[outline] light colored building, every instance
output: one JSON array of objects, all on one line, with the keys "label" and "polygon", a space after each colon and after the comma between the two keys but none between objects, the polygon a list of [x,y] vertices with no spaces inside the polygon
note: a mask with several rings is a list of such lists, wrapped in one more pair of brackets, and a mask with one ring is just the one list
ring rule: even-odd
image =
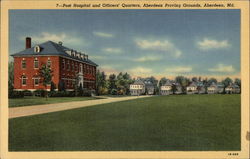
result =
[{"label": "light colored building", "polygon": [[175,93],[173,94],[182,94],[183,93],[182,88],[182,86],[178,83],[174,83],[173,82],[172,89],[174,89],[173,87],[175,87],[175,89],[173,92]]},{"label": "light colored building", "polygon": [[168,95],[173,94],[172,87],[172,83],[169,81],[168,80],[165,84],[160,87],[160,94],[163,95]]},{"label": "light colored building", "polygon": [[144,82],[145,84],[145,93],[148,95],[153,95],[155,90],[155,88],[152,82],[150,81],[146,81]]},{"label": "light colored building", "polygon": [[186,88],[187,94],[193,94],[198,93],[198,91],[197,87],[198,87],[196,83],[194,82],[193,82],[188,86]]},{"label": "light colored building", "polygon": [[240,93],[240,87],[238,85],[234,84],[231,83],[228,87],[225,88],[225,92],[228,94],[232,94],[233,93],[237,94]]},{"label": "light colored building", "polygon": [[140,95],[145,94],[145,87],[146,89],[145,84],[142,80],[139,79],[137,80],[132,84],[130,86],[130,94],[133,95]]},{"label": "light colored building", "polygon": [[204,84],[202,83],[204,82],[198,82],[197,84],[197,88],[198,94],[205,94],[206,93],[206,89]]},{"label": "light colored building", "polygon": [[214,94],[218,92],[218,88],[217,84],[213,82],[208,88],[207,86],[207,93],[210,94]]}]

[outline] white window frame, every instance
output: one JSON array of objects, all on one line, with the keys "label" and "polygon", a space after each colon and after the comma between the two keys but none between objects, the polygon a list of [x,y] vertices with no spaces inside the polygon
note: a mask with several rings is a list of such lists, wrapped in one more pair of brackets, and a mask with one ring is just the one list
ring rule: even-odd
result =
[{"label": "white window frame", "polygon": [[[38,69],[39,67],[39,62],[37,58],[35,58],[34,63],[34,69]],[[36,66],[37,63],[37,68]]]},{"label": "white window frame", "polygon": [[[22,60],[21,64],[21,68],[24,69],[26,69],[27,65],[26,60]],[[23,67],[24,65],[22,64],[25,64],[25,67]]]},{"label": "white window frame", "polygon": [[[28,78],[27,77],[23,75],[21,78],[21,80],[22,86],[26,86],[27,84],[27,80]],[[23,84],[24,82],[23,81],[25,80],[25,84]]]}]

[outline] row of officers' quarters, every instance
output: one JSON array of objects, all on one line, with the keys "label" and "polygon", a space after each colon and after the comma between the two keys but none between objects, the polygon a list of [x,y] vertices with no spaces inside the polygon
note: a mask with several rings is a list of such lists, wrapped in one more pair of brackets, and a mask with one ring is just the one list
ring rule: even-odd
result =
[{"label": "row of officers' quarters", "polygon": [[173,81],[168,80],[166,83],[161,86],[159,86],[159,90],[158,93],[156,93],[157,86],[154,86],[151,81],[146,81],[139,79],[134,82],[134,83],[130,85],[130,94],[135,96],[142,95],[152,95],[157,94],[162,95],[179,94],[220,94],[224,93],[229,94],[237,94],[241,93],[241,89],[240,88],[237,84],[233,83],[231,83],[226,87],[221,83],[212,83],[208,86],[206,86],[201,82],[191,82],[188,86],[184,87],[180,84]]}]

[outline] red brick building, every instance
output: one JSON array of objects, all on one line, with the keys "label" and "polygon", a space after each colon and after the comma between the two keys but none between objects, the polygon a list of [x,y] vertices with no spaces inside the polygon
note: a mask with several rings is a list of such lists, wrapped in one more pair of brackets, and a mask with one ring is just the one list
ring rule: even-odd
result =
[{"label": "red brick building", "polygon": [[[37,89],[45,89],[42,83],[41,79],[42,79],[39,75],[39,70],[44,64],[51,68],[53,76],[52,80],[55,85],[57,90],[59,85],[63,85],[67,91],[73,90],[76,83],[83,86],[83,88],[90,90],[96,90],[96,68],[98,65],[91,61],[86,54],[68,48],[62,45],[62,42],[57,43],[50,41],[40,44],[31,47],[31,38],[27,37],[26,40],[26,49],[13,55],[14,61],[14,90],[29,90],[33,91]],[[50,89],[50,85],[48,85],[47,89]]]}]

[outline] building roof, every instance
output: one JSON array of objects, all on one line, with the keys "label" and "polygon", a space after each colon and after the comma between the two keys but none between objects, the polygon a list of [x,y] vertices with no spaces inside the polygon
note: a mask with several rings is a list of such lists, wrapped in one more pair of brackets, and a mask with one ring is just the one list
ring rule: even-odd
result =
[{"label": "building roof", "polygon": [[[35,55],[39,56],[44,55],[53,55],[66,57],[80,61],[91,64],[92,65],[98,66],[97,64],[87,58],[88,59],[85,59],[74,56],[69,55],[66,51],[73,51],[73,49],[70,49],[62,45],[51,41],[48,41],[41,44],[35,45],[35,46],[24,50],[19,52],[12,55],[10,55],[14,57],[16,56],[20,56]],[[41,47],[39,52],[35,52],[33,48],[37,46]]]},{"label": "building roof", "polygon": [[194,82],[193,82],[187,87],[197,87],[197,84]]},{"label": "building roof", "polygon": [[217,87],[217,84],[214,82],[213,81],[209,87]]},{"label": "building roof", "polygon": [[145,83],[141,80],[139,79],[135,81],[132,85],[145,85]]},{"label": "building roof", "polygon": [[169,80],[167,80],[165,84],[162,86],[172,86],[172,82]]}]

